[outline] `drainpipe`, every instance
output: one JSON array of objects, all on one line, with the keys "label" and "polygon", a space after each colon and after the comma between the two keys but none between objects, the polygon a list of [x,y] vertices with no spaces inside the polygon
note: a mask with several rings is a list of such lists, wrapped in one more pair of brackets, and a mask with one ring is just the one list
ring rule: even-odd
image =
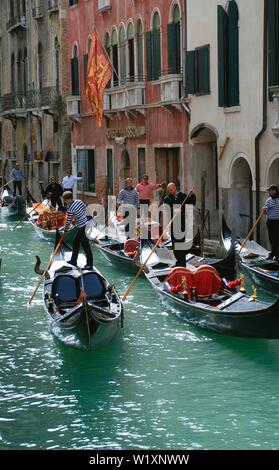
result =
[{"label": "drainpipe", "polygon": [[[268,45],[267,36],[267,16],[268,0],[264,0],[264,8],[263,41],[263,80],[262,105],[263,103],[262,112],[262,127],[261,129],[255,138],[255,172],[256,194],[256,215],[258,216],[260,212],[260,141],[267,128],[267,64],[267,49]],[[260,225],[258,223],[256,233],[256,239],[259,244],[260,242]]]}]

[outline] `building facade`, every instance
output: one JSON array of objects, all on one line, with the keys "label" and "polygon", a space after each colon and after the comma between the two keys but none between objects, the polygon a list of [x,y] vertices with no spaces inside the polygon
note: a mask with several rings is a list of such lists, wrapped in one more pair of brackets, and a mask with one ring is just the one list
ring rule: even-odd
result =
[{"label": "building facade", "polygon": [[[190,171],[194,180],[199,182],[204,171],[206,175],[206,208],[209,212],[211,232],[218,232],[220,209],[224,211],[230,225],[238,235],[245,236],[259,213],[267,196],[266,189],[271,183],[279,184],[279,125],[278,112],[279,58],[279,0],[207,0],[187,0],[187,43],[186,66],[186,88],[190,101],[191,115],[190,132]],[[258,239],[265,243],[267,239],[265,223],[262,219],[261,230],[257,230]]]},{"label": "building facade", "polygon": [[[131,176],[135,184],[140,180],[144,173],[148,173],[151,180],[155,182],[166,182],[175,181],[180,188],[185,188],[188,166],[188,131],[189,111],[184,94],[183,61],[185,47],[185,21],[184,2],[169,0],[128,0],[114,1],[106,0],[92,1],[78,0],[69,4],[67,13],[68,21],[68,60],[71,79],[71,86],[67,100],[67,114],[73,123],[72,134],[72,148],[73,166],[76,172],[82,171],[84,177],[83,190],[87,200],[101,202],[109,194],[117,194],[122,186],[126,177]],[[105,91],[103,128],[98,128],[85,94],[87,64],[92,32],[96,28],[99,40],[103,45],[113,66],[113,76]]]},{"label": "building facade", "polygon": [[24,170],[26,186],[35,198],[39,197],[40,193],[39,181],[45,186],[48,182],[51,175],[55,175],[60,178],[64,170],[71,162],[71,123],[66,116],[66,106],[64,98],[64,90],[68,88],[67,39],[66,0],[51,0],[47,1],[33,0],[0,0],[0,7],[1,11],[0,56],[0,172],[2,180],[9,180],[10,171],[15,161],[19,162]]}]

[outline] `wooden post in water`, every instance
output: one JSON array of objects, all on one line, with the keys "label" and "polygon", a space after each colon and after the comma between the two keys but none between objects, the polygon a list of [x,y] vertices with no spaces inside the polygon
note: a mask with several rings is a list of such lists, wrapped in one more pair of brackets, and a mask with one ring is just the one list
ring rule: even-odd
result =
[{"label": "wooden post in water", "polygon": [[202,172],[201,183],[201,240],[200,244],[201,248],[201,254],[203,257],[204,253],[204,241],[205,221],[205,198],[206,178],[206,172],[204,171]]}]

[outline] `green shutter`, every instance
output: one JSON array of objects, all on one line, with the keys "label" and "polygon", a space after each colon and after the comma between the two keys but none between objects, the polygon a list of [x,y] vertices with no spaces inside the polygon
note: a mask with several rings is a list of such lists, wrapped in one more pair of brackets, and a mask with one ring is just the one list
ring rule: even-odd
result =
[{"label": "green shutter", "polygon": [[227,106],[227,22],[228,20],[226,12],[222,6],[218,5],[217,9],[218,17],[218,96],[219,94],[218,105],[219,107],[223,107]]},{"label": "green shutter", "polygon": [[146,49],[147,67],[147,80],[150,81],[152,80],[152,68],[153,70],[152,63],[152,34],[150,31],[146,33]]},{"label": "green shutter", "polygon": [[279,0],[269,0],[268,5],[268,82],[269,86],[275,86],[279,84],[278,70],[278,64],[279,60],[278,55],[278,42],[279,38],[278,31],[279,26],[278,23],[278,12]]},{"label": "green shutter", "polygon": [[79,58],[75,57],[71,59],[71,71],[72,89],[72,94],[73,96],[77,96],[80,94],[79,89],[79,68],[78,59]]},{"label": "green shutter", "polygon": [[201,94],[209,94],[210,92],[209,79],[209,46],[205,46],[200,48],[196,49],[197,61],[197,92]]},{"label": "green shutter", "polygon": [[87,72],[88,58],[88,54],[84,54],[83,57],[83,61],[84,77],[84,85],[86,88],[87,82]]},{"label": "green shutter", "polygon": [[195,63],[196,51],[187,51],[186,53],[185,74],[185,83],[186,93],[191,94],[195,94],[196,90],[196,85],[195,87],[196,80],[195,67]]},{"label": "green shutter", "polygon": [[174,23],[169,23],[167,28],[168,34],[168,73],[172,74],[177,73],[177,64],[178,60],[177,53],[177,25]]},{"label": "green shutter", "polygon": [[239,31],[238,24],[239,16],[237,4],[234,0],[230,0],[228,10],[228,101],[227,105],[231,107],[239,105]]},{"label": "green shutter", "polygon": [[160,77],[161,73],[161,51],[160,34],[160,30],[154,30],[153,33],[153,79],[157,81]]}]

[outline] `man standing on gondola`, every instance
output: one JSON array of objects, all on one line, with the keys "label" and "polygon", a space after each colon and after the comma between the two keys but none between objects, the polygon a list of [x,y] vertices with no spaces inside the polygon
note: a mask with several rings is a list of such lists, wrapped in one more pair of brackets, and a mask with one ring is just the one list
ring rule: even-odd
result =
[{"label": "man standing on gondola", "polygon": [[87,222],[86,209],[86,205],[80,199],[73,200],[73,195],[71,191],[65,191],[62,196],[64,203],[67,207],[67,218],[64,230],[64,234],[68,231],[70,224],[73,219],[75,220],[75,225],[77,229],[77,233],[73,241],[73,248],[71,260],[68,263],[74,266],[77,266],[77,260],[79,252],[80,246],[81,244],[86,255],[87,263],[83,269],[89,269],[89,270],[93,268],[93,257],[88,238],[87,238],[85,233],[85,229]]},{"label": "man standing on gondola", "polygon": [[269,192],[269,196],[265,203],[264,211],[267,215],[267,224],[269,239],[271,247],[271,251],[268,257],[269,260],[273,260],[274,257],[276,261],[279,261],[279,190],[278,185],[272,183],[267,190]]},{"label": "man standing on gondola", "polygon": [[62,211],[64,210],[61,200],[61,195],[62,197],[63,190],[61,185],[55,181],[55,177],[51,177],[50,179],[50,183],[47,187],[45,191],[45,193],[50,199],[52,207],[56,208],[56,205],[58,205],[59,210]]},{"label": "man standing on gondola", "polygon": [[186,256],[187,252],[186,243],[185,230],[186,226],[185,205],[190,204],[194,206],[196,202],[196,196],[193,189],[189,192],[188,196],[182,192],[177,190],[175,183],[169,183],[167,187],[168,195],[164,199],[164,204],[169,204],[171,211],[171,219],[175,216],[175,212],[177,211],[177,215],[171,225],[171,236],[173,247],[173,252],[175,257],[177,261],[175,266],[186,266]]},{"label": "man standing on gondola", "polygon": [[22,182],[24,178],[23,172],[22,171],[18,162],[17,161],[13,169],[12,170],[10,175],[13,180],[13,195],[15,198],[17,189],[18,189],[19,194],[21,197],[22,193]]}]

